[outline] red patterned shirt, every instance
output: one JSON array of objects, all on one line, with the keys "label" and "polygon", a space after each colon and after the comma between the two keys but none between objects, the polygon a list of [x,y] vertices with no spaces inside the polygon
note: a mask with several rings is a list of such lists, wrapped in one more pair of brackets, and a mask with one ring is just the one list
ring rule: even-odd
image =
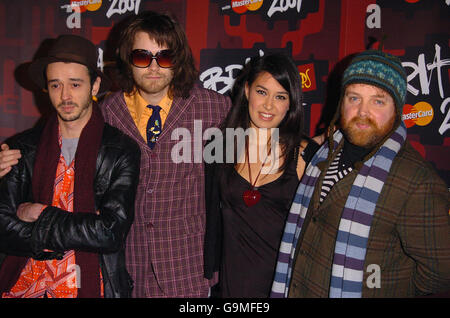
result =
[{"label": "red patterned shirt", "polygon": [[[31,258],[29,260],[16,283],[10,291],[2,295],[3,298],[42,298],[45,296],[49,298],[76,298],[80,280],[79,275],[80,271],[75,262],[75,252],[71,250],[65,253],[63,259],[59,260],[37,261]],[[68,167],[61,152],[57,169],[54,187],[54,192],[52,206],[60,208],[69,212],[73,212],[73,202],[75,170],[75,160],[73,160]],[[103,298],[103,285],[101,282],[101,294]],[[60,147],[61,145],[61,136],[60,138]]]}]

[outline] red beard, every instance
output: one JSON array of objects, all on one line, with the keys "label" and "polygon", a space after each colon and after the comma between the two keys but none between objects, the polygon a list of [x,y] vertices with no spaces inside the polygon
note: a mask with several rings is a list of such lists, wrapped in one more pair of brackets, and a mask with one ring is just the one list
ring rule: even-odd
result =
[{"label": "red beard", "polygon": [[[395,121],[395,116],[387,123],[380,127],[370,118],[363,118],[355,117],[348,121],[341,118],[341,122],[342,130],[347,139],[354,145],[366,148],[372,148],[378,144],[392,129]],[[365,129],[359,128],[358,125],[369,125]]]}]

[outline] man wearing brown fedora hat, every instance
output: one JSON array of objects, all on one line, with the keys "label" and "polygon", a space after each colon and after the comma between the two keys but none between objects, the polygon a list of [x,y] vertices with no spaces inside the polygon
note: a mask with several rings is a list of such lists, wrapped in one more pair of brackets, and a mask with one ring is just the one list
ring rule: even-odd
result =
[{"label": "man wearing brown fedora hat", "polygon": [[[135,201],[136,220],[132,225],[126,244],[126,265],[135,283],[132,297],[208,297],[209,287],[216,282],[216,276],[210,280],[204,277],[203,247],[206,223],[204,166],[202,162],[175,162],[172,157],[172,151],[179,141],[173,138],[179,128],[186,129],[193,135],[195,131],[201,130],[201,136],[209,127],[217,127],[224,119],[231,105],[230,98],[195,85],[198,75],[186,35],[180,24],[169,15],[149,11],[145,11],[131,17],[120,36],[118,48],[121,91],[110,94],[102,101],[101,108],[106,122],[119,129],[136,141],[141,150],[140,178]],[[17,163],[20,153],[3,145],[0,154],[0,177],[8,173],[10,166]],[[193,137],[188,145],[197,153],[201,153],[203,145],[197,146]]]},{"label": "man wearing brown fedora hat", "polygon": [[131,295],[132,283],[125,266],[124,242],[134,217],[134,202],[139,175],[140,151],[135,142],[117,129],[106,124],[93,96],[108,89],[108,80],[96,67],[97,55],[95,46],[89,40],[73,35],[62,35],[56,39],[46,56],[34,61],[29,68],[31,79],[43,89],[47,90],[55,112],[43,124],[10,138],[8,142],[9,147],[20,151],[21,157],[9,173],[0,180],[0,252],[8,255],[0,265],[0,296],[6,298],[44,298],[127,297]]}]

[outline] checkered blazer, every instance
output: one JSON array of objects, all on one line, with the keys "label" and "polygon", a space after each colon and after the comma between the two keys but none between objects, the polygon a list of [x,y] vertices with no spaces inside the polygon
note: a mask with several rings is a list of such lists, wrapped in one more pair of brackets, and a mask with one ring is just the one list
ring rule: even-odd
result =
[{"label": "checkered blazer", "polygon": [[[175,98],[157,143],[151,151],[140,134],[127,108],[121,91],[107,97],[102,104],[102,109],[106,122],[116,127],[137,141],[141,150],[141,170],[135,205],[135,219],[127,239],[126,248],[127,267],[135,283],[133,297],[208,297],[209,282],[203,276],[203,244],[205,227],[204,167],[202,162],[194,162],[194,154],[201,155],[204,142],[201,135],[208,128],[218,126],[226,115],[230,107],[230,99],[218,93],[195,86],[187,99]],[[173,146],[181,146],[180,140],[186,140],[177,133],[176,128],[185,128],[189,131],[192,140],[184,145],[192,150],[190,163],[174,163],[171,157]],[[201,121],[201,128],[198,122],[194,131],[194,120]]]}]

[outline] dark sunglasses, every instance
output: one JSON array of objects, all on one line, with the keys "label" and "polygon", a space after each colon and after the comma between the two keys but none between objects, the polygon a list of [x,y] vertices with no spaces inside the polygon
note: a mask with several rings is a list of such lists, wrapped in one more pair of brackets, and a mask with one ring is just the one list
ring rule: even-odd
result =
[{"label": "dark sunglasses", "polygon": [[139,68],[147,68],[152,63],[153,59],[156,60],[157,64],[162,68],[168,68],[173,67],[172,55],[170,50],[163,50],[159,51],[154,55],[150,52],[146,50],[142,49],[136,49],[131,52],[130,57],[130,63]]}]

